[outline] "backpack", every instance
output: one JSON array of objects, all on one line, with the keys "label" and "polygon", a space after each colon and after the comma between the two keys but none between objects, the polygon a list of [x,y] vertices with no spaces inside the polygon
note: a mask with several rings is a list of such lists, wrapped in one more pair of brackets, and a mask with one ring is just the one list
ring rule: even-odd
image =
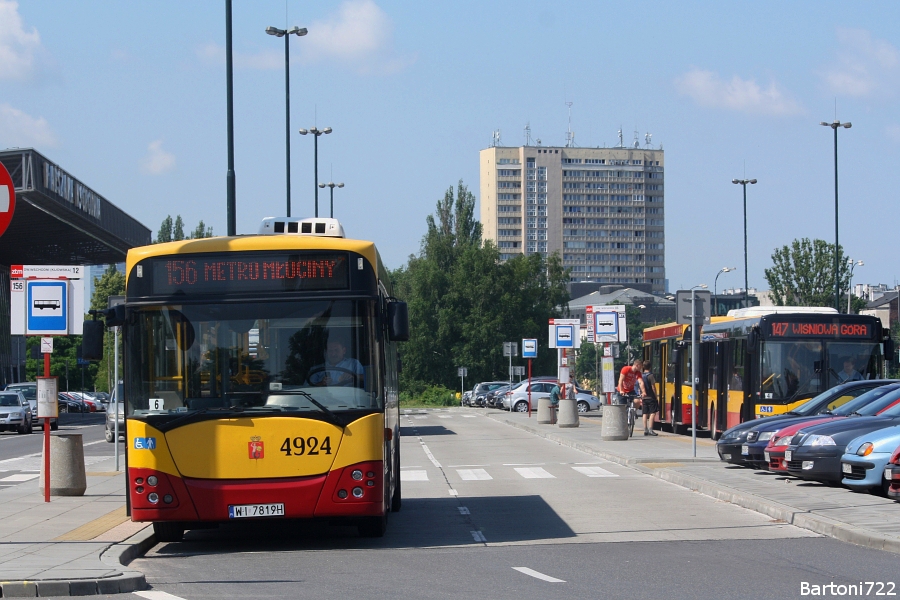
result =
[{"label": "backpack", "polygon": [[654,400],[657,400],[657,394],[655,389],[650,380],[652,376],[650,372],[641,374],[644,388],[647,393],[647,397]]}]

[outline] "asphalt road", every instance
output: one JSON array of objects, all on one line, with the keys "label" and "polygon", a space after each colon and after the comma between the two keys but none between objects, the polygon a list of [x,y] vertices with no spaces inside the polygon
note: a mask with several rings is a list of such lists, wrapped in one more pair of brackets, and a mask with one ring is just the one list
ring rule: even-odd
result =
[{"label": "asphalt road", "polygon": [[145,573],[154,590],[141,594],[146,598],[183,598],[187,600],[235,598],[437,598],[460,597],[533,599],[560,598],[801,598],[804,586],[872,582],[900,582],[896,555],[841,543],[684,489],[640,473],[543,440],[478,415],[477,411],[454,410],[402,418],[403,509],[391,516],[386,537],[376,540],[357,538],[355,528],[318,523],[294,523],[275,520],[233,523],[215,530],[191,530],[182,543],[161,544],[131,566]]}]

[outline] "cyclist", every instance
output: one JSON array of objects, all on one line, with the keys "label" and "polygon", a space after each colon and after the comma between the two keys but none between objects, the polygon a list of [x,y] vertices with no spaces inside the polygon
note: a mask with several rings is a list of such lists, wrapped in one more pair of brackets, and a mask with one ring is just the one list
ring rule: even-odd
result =
[{"label": "cyclist", "polygon": [[640,379],[643,365],[642,359],[635,359],[632,365],[626,365],[621,369],[617,389],[623,397],[635,396],[635,389],[638,379]]}]

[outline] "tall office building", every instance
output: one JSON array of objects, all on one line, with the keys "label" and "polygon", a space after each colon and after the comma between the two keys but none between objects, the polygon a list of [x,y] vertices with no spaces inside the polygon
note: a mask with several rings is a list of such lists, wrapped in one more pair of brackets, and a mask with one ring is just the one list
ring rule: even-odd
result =
[{"label": "tall office building", "polygon": [[651,292],[665,292],[664,233],[664,158],[662,149],[621,147],[607,148],[545,147],[539,145],[514,147],[493,146],[480,151],[480,216],[485,240],[494,240],[504,260],[522,254],[560,252],[565,267],[571,268],[571,280],[628,286]]}]

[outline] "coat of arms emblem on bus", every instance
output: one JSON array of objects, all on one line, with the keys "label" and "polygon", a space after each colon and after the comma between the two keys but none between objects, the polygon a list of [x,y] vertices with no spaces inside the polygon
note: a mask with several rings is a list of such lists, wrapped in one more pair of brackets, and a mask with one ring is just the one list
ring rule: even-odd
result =
[{"label": "coat of arms emblem on bus", "polygon": [[250,459],[260,459],[264,458],[264,443],[259,436],[253,436],[248,444],[248,453]]}]

